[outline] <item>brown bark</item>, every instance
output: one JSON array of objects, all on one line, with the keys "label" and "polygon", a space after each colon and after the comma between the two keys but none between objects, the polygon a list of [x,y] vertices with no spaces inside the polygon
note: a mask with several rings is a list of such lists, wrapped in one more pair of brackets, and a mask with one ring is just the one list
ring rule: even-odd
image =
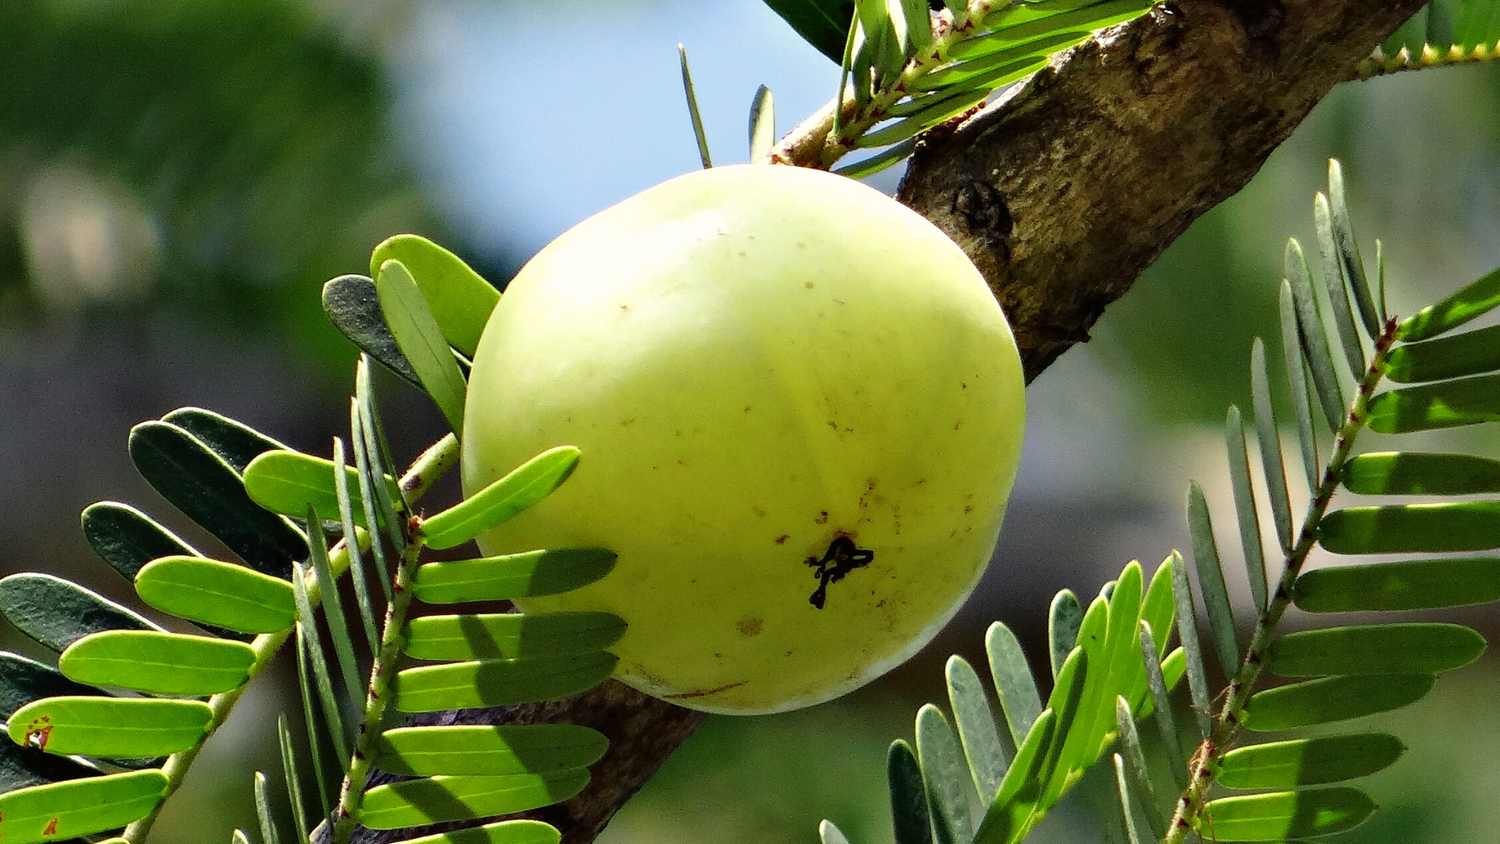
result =
[{"label": "brown bark", "polygon": [[[1070,346],[1085,340],[1096,319],[1193,220],[1241,188],[1332,86],[1353,76],[1358,62],[1423,4],[1423,0],[1176,0],[1071,52],[994,105],[936,133],[920,146],[897,196],[946,230],[975,261],[1010,316],[1030,381]],[[654,700],[612,682],[582,697],[559,704],[445,714],[425,723],[532,723],[563,720],[601,728],[613,743],[583,795],[532,815],[556,824],[571,844],[589,842],[701,721],[703,716]],[[409,837],[361,830],[355,838],[363,844]]]}]

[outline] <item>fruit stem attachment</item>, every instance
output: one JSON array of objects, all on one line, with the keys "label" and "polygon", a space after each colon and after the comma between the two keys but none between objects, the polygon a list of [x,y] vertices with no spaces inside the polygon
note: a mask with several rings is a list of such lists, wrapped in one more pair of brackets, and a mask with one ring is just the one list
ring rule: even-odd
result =
[{"label": "fruit stem attachment", "polygon": [[1263,667],[1278,624],[1291,602],[1292,587],[1317,540],[1319,526],[1339,485],[1347,462],[1352,456],[1355,440],[1367,423],[1367,405],[1386,372],[1386,359],[1396,338],[1397,319],[1389,319],[1377,339],[1371,362],[1357,385],[1357,392],[1342,426],[1337,431],[1332,455],[1310,502],[1296,542],[1285,555],[1283,572],[1265,609],[1261,613],[1242,663],[1224,694],[1225,704],[1213,718],[1213,728],[1190,759],[1188,784],[1179,798],[1162,844],[1184,844],[1188,831],[1197,829],[1224,753],[1231,748],[1238,734],[1240,719]]}]

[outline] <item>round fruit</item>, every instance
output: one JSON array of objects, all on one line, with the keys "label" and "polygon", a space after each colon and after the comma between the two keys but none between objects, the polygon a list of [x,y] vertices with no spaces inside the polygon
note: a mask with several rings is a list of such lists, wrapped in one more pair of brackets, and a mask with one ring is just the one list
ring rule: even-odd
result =
[{"label": "round fruit", "polygon": [[557,493],[479,539],[487,555],[556,547],[604,546],[619,553],[615,571],[594,585],[558,596],[518,601],[524,611],[603,610],[623,616],[629,628],[616,647],[619,679],[644,692],[694,709],[760,714],[811,705],[851,691],[910,657],[936,634],[972,590],[992,553],[1018,462],[1024,421],[1024,389],[1018,351],[997,303],[968,258],[930,222],[890,198],[846,178],[800,168],[745,165],[701,171],[663,183],[586,220],[543,249],[513,280],[488,322],[473,362],[463,438],[463,480],[472,493],[546,448],[571,443],[582,450],[579,468]]}]

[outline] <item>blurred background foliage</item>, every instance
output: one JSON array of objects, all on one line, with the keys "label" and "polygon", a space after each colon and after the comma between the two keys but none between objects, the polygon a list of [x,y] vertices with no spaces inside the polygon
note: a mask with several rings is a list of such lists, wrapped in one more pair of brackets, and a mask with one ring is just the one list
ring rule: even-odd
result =
[{"label": "blurred background foliage", "polygon": [[[317,298],[324,279],[364,268],[370,247],[392,232],[417,231],[444,242],[499,284],[545,241],[594,211],[697,164],[681,98],[674,45],[688,44],[716,160],[744,160],[744,115],[757,84],[773,87],[784,130],[831,95],[838,72],[758,1],[569,0],[3,0],[0,4],[0,508],[0,574],[39,568],[82,579],[123,601],[130,591],[94,560],[76,525],[81,508],[104,497],[130,501],[159,514],[168,511],[135,476],[123,447],[130,425],[191,403],[242,419],[302,449],[321,451],[344,424],[353,350],[325,322]],[[1342,157],[1363,244],[1385,240],[1395,311],[1407,312],[1500,263],[1500,67],[1470,66],[1386,78],[1339,87],[1242,193],[1198,222],[1099,323],[1092,342],[1069,353],[1031,388],[1028,450],[995,563],[972,603],[932,648],[885,680],[845,700],[782,717],[712,719],[606,833],[605,842],[812,842],[825,815],[865,842],[891,840],[882,787],[885,745],[908,732],[917,705],[940,697],[942,660],[955,650],[982,664],[979,642],[990,620],[1005,619],[1040,656],[1046,603],[1063,586],[1087,596],[1132,556],[1153,564],[1187,541],[1180,514],[1187,480],[1196,476],[1227,507],[1219,433],[1227,403],[1246,403],[1250,336],[1275,336],[1276,285],[1286,236],[1312,245],[1311,200],[1329,156]],[[1443,681],[1398,730],[1414,749],[1370,788],[1386,811],[1342,841],[1361,844],[1487,840],[1500,819],[1500,669],[1493,658]],[[218,840],[251,821],[250,769],[280,770],[265,736],[280,703],[274,681],[255,690],[208,749],[156,832],[158,842]],[[402,453],[412,455],[442,424],[416,395],[388,381],[385,405]],[[1084,788],[1036,840],[1098,840],[1103,799]],[[1460,614],[1495,635],[1494,607]],[[36,653],[7,629],[0,646]]]}]

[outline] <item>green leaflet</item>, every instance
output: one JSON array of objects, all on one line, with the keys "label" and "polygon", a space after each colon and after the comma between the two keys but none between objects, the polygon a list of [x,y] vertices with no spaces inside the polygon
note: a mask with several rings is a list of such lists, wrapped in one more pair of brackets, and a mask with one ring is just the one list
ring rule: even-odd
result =
[{"label": "green leaflet", "polygon": [[1344,720],[1401,708],[1422,698],[1433,688],[1436,678],[1429,674],[1338,676],[1305,681],[1260,692],[1250,697],[1240,721],[1247,729],[1264,732],[1284,730]]},{"label": "green leaflet", "polygon": [[14,711],[27,704],[45,697],[103,695],[101,690],[80,684],[66,678],[55,668],[19,655],[7,652],[0,652],[0,721],[7,720]]},{"label": "green leaflet", "polygon": [[469,356],[473,355],[490,314],[499,301],[500,293],[453,253],[425,238],[412,234],[400,234],[383,241],[373,251],[371,259],[371,276],[377,278],[386,260],[397,260],[407,269],[419,288],[447,342]]},{"label": "green leaflet", "polygon": [[1018,746],[1026,739],[1042,709],[1041,700],[1033,677],[1019,642],[1012,631],[1000,622],[994,622],[987,630],[985,645],[991,672],[1013,741]]},{"label": "green leaflet", "polygon": [[284,518],[263,509],[249,498],[239,474],[229,464],[185,430],[163,422],[145,422],[132,429],[127,447],[138,471],[172,504],[223,542],[235,554],[261,573],[284,578],[289,577],[291,561],[303,559],[309,554],[305,537]]},{"label": "green leaflet", "polygon": [[501,659],[569,655],[601,650],[615,643],[625,631],[625,622],[614,614],[599,612],[560,612],[537,614],[494,614],[429,616],[414,619],[407,624],[405,653],[413,658],[431,660]]},{"label": "green leaflet", "polygon": [[1349,289],[1366,333],[1372,340],[1380,335],[1382,319],[1377,312],[1347,207],[1341,163],[1336,159],[1330,159],[1328,173],[1332,243],[1335,248],[1336,265],[1342,281]]},{"label": "green leaflet", "polygon": [[[1293,540],[1293,523],[1283,455],[1271,392],[1265,346],[1258,336],[1253,342],[1251,363],[1254,422],[1268,497],[1270,502],[1279,545],[1284,553],[1291,553]],[[1267,574],[1263,559],[1259,574],[1263,580]]]},{"label": "green leaflet", "polygon": [[1396,382],[1428,382],[1479,374],[1500,369],[1500,326],[1491,326],[1486,328],[1447,337],[1411,344],[1401,344],[1394,347],[1387,357],[1387,377]]},{"label": "green leaflet", "polygon": [[986,802],[996,794],[1009,763],[1010,752],[1000,737],[997,721],[977,672],[966,660],[954,654],[946,662],[945,671],[950,703],[954,716],[954,721],[973,780],[982,803]]},{"label": "green leaflet", "polygon": [[30,844],[42,841],[59,841],[118,828],[149,815],[164,799],[169,781],[159,770],[120,773],[33,787],[0,795],[0,838],[8,844]]},{"label": "green leaflet", "polygon": [[210,706],[200,701],[94,697],[47,698],[17,709],[9,721],[9,736],[18,744],[37,747],[56,754],[127,759],[147,758],[170,754],[196,746],[204,737],[212,716]]},{"label": "green leaflet", "polygon": [[[1187,786],[1186,761],[1181,748],[1181,742],[1172,711],[1167,682],[1151,627],[1143,621],[1140,630],[1142,657],[1145,664],[1151,713],[1161,736],[1162,745],[1177,786],[1180,791]],[[1180,648],[1174,654],[1182,654]],[[1144,703],[1140,710],[1147,709]]]},{"label": "green leaflet", "polygon": [[972,779],[968,775],[957,732],[940,710],[931,704],[926,704],[918,711],[915,731],[918,757],[936,841],[940,844],[967,844],[974,834],[969,806],[977,795],[970,786]]},{"label": "green leaflet", "polygon": [[853,0],[765,0],[767,6],[783,18],[805,40],[835,63],[839,63],[844,52],[846,36],[854,16],[855,5]]},{"label": "green leaflet", "polygon": [[895,844],[932,844],[933,838],[928,803],[923,784],[922,773],[917,759],[910,746],[904,740],[896,740],[889,748],[887,762],[887,777],[892,809]]},{"label": "green leaflet", "polygon": [[1289,282],[1283,279],[1279,296],[1284,368],[1288,376],[1297,428],[1299,449],[1306,478],[1307,488],[1311,491],[1318,487],[1321,467],[1317,451],[1316,435],[1312,420],[1312,408],[1308,393],[1308,374],[1302,351],[1301,338],[1294,296]]},{"label": "green leaflet", "polygon": [[[1076,645],[1084,614],[1079,600],[1072,590],[1064,589],[1056,594],[1049,608],[1048,627],[1048,637],[1051,669],[1055,679],[1063,663]],[[1039,703],[1036,710],[1041,711]]]},{"label": "green leaflet", "polygon": [[511,820],[405,840],[398,844],[558,844],[561,834],[555,827],[539,821],[529,820]]},{"label": "green leaflet", "polygon": [[141,569],[153,559],[168,556],[201,556],[201,554],[173,533],[140,511],[128,505],[115,502],[100,502],[90,506],[83,511],[81,519],[84,534],[93,549],[112,568],[129,580],[135,579]]},{"label": "green leaflet", "polygon": [[1341,426],[1347,405],[1343,397],[1341,385],[1332,362],[1332,356],[1308,265],[1300,244],[1294,239],[1288,239],[1284,255],[1285,273],[1291,292],[1298,325],[1302,351],[1306,358],[1312,378],[1313,391],[1323,411],[1329,430],[1337,431]]},{"label": "green leaflet", "polygon": [[1127,772],[1127,764],[1122,754],[1116,753],[1113,757],[1113,765],[1115,770],[1117,790],[1123,815],[1128,844],[1148,844],[1155,840],[1148,829],[1141,822],[1134,803],[1145,801],[1130,783],[1132,778]]},{"label": "green leaflet", "polygon": [[1194,555],[1194,562],[1216,653],[1226,676],[1234,676],[1239,666],[1239,648],[1235,632],[1235,623],[1222,566],[1214,537],[1210,512],[1202,488],[1192,481],[1187,498],[1187,517]]},{"label": "green leaflet", "polygon": [[[1180,557],[1174,550],[1172,572],[1174,601],[1176,606],[1177,628],[1182,647],[1177,652],[1183,654],[1184,671],[1188,679],[1193,711],[1202,737],[1207,738],[1213,729],[1210,720],[1210,693],[1207,686],[1206,670],[1197,631],[1197,623],[1190,584]],[[1162,671],[1166,675],[1166,660]]]},{"label": "green leaflet", "polygon": [[1500,461],[1464,454],[1408,452],[1381,452],[1358,455],[1345,465],[1341,481],[1351,492],[1370,495],[1463,495],[1500,492]]},{"label": "green leaflet", "polygon": [[1335,787],[1291,792],[1279,792],[1214,800],[1206,805],[1199,830],[1226,841],[1279,841],[1343,832],[1360,824],[1375,812],[1376,806],[1368,796],[1355,788]]},{"label": "green leaflet", "polygon": [[67,580],[40,573],[21,573],[0,579],[0,611],[18,630],[50,649],[61,652],[74,642],[90,634],[118,629],[162,630],[155,625],[133,612]]},{"label": "green leaflet", "polygon": [[1440,623],[1404,623],[1330,628],[1289,633],[1273,641],[1266,654],[1267,670],[1284,677],[1306,677],[1334,675],[1439,673],[1467,665],[1479,658],[1486,648],[1485,639],[1476,631],[1463,625]]},{"label": "green leaflet", "polygon": [[600,733],[586,727],[568,724],[542,724],[521,726],[495,725],[467,726],[405,727],[388,730],[382,734],[374,760],[376,766],[389,772],[402,775],[488,775],[543,774],[588,766],[601,758],[608,747],[608,740]]},{"label": "green leaflet", "polygon": [[111,631],[90,635],[72,644],[59,658],[59,666],[65,675],[78,682],[121,688],[152,694],[175,695],[209,695],[232,690],[247,682],[256,659],[255,651],[247,644],[214,638],[150,631]]},{"label": "green leaflet", "polygon": [[154,608],[182,618],[240,632],[256,634],[282,631],[294,624],[296,613],[292,585],[287,581],[232,564],[191,556],[169,556],[155,560],[144,567],[137,576],[135,586],[140,598]]},{"label": "green leaflet", "polygon": [[1407,748],[1395,737],[1384,733],[1355,733],[1256,745],[1232,750],[1223,757],[1217,777],[1219,784],[1234,789],[1294,789],[1312,785],[1323,785],[1361,777],[1377,772],[1394,763]]},{"label": "green leaflet", "polygon": [[1319,569],[1300,575],[1293,588],[1293,601],[1299,608],[1309,612],[1398,611],[1475,605],[1500,600],[1500,557],[1473,557],[1405,561]]},{"label": "green leaflet", "polygon": [[1368,425],[1372,431],[1388,434],[1437,429],[1481,423],[1500,419],[1500,374],[1490,374],[1387,391],[1374,396],[1368,404]]},{"label": "green leaflet", "polygon": [[472,661],[411,668],[399,672],[395,680],[394,706],[404,712],[427,712],[461,708],[512,705],[565,698],[589,689],[608,678],[618,659],[605,651],[568,657],[529,659]]},{"label": "green leaflet", "polygon": [[[304,518],[310,506],[322,517],[331,518],[339,516],[340,510],[332,461],[294,451],[271,451],[256,457],[244,471],[244,485],[250,497],[261,506],[274,512],[297,518]],[[358,469],[346,466],[354,521],[361,526],[365,526],[365,516],[358,483]],[[400,492],[395,480],[386,474],[385,480],[392,499],[399,499]]]},{"label": "green leaflet", "polygon": [[453,547],[476,537],[542,500],[566,480],[578,464],[580,453],[574,446],[559,446],[541,453],[462,502],[423,521],[418,530],[427,545],[439,550]]},{"label": "green leaflet", "polygon": [[454,432],[462,431],[466,383],[439,324],[409,270],[398,260],[388,259],[381,264],[375,276],[376,289],[385,321],[397,344],[421,382],[423,388],[434,401]]},{"label": "green leaflet", "polygon": [[581,791],[590,779],[587,771],[575,769],[552,775],[529,775],[474,777],[432,777],[379,786],[365,793],[359,822],[370,829],[395,829],[432,823],[482,818],[519,812],[567,800]]},{"label": "green leaflet", "polygon": [[1355,325],[1350,300],[1350,289],[1346,283],[1333,233],[1330,204],[1327,196],[1320,192],[1315,197],[1315,220],[1323,265],[1322,281],[1328,297],[1334,323],[1351,375],[1357,380],[1363,376],[1367,364],[1358,329]]},{"label": "green leaflet", "polygon": [[1500,304],[1500,267],[1458,291],[1401,322],[1396,335],[1402,340],[1409,342],[1428,339],[1440,335],[1482,315]]},{"label": "green leaflet", "polygon": [[162,417],[162,421],[182,428],[209,448],[238,472],[242,473],[250,462],[261,453],[272,450],[283,450],[288,447],[243,424],[215,412],[195,407],[184,407],[170,412]]},{"label": "green leaflet", "polygon": [[267,778],[262,772],[256,770],[253,780],[254,801],[263,844],[280,844],[280,835],[273,816]]},{"label": "green leaflet", "polygon": [[826,819],[820,822],[819,829],[819,836],[822,844],[849,844],[848,839],[836,825]]},{"label": "green leaflet", "polygon": [[380,307],[376,286],[371,278],[359,275],[344,275],[325,282],[322,293],[323,307],[332,324],[363,352],[415,387],[422,388],[419,377],[399,348],[386,323]]},{"label": "green leaflet", "polygon": [[757,90],[752,101],[748,127],[748,136],[750,161],[755,162],[761,161],[769,156],[776,140],[774,98],[770,89],[762,84]]},{"label": "green leaflet", "polygon": [[1115,710],[1120,752],[1114,755],[1118,783],[1121,787],[1122,805],[1128,820],[1135,816],[1130,795],[1139,803],[1141,811],[1147,815],[1151,825],[1150,834],[1143,838],[1143,843],[1159,840],[1166,832],[1150,777],[1149,770],[1135,725],[1134,718],[1127,702],[1123,697],[1117,697]]},{"label": "green leaflet", "polygon": [[1319,525],[1318,542],[1329,551],[1342,554],[1472,551],[1500,547],[1500,501],[1463,501],[1459,502],[1345,508],[1325,515]]},{"label": "green leaflet", "polygon": [[602,578],[612,570],[617,554],[606,549],[580,548],[543,550],[503,556],[424,564],[418,568],[415,578],[416,595],[425,603],[448,604],[473,601],[506,600],[521,597],[557,594],[575,589]]},{"label": "green leaflet", "polygon": [[1043,784],[1040,779],[1045,758],[1050,752],[1057,730],[1057,714],[1049,708],[1040,714],[1022,742],[995,798],[989,805],[972,844],[1011,844],[1024,834],[1026,821],[1030,818]]},{"label": "green leaflet", "polygon": [[[1086,742],[1092,726],[1091,712],[1085,711],[1084,704],[1095,697],[1102,681],[1103,667],[1099,664],[1101,643],[1090,646],[1080,645],[1066,662],[1049,699],[1049,706],[1059,713],[1055,738],[1043,759],[1039,773],[1043,788],[1036,798],[1033,814],[1037,817],[1048,809],[1069,785],[1070,768],[1068,764],[1082,742]],[[1087,615],[1082,640],[1088,640]],[[1103,604],[1103,599],[1095,599],[1095,607]]]},{"label": "green leaflet", "polygon": [[99,775],[99,770],[68,757],[50,754],[31,748],[19,746],[9,741],[0,741],[0,794],[35,785],[72,780]]}]

